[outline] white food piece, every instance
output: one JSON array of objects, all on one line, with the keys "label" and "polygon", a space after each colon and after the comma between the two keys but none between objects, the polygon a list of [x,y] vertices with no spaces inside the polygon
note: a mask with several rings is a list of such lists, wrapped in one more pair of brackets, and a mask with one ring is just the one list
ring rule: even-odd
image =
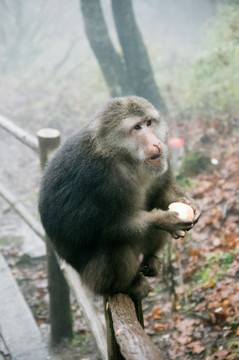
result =
[{"label": "white food piece", "polygon": [[191,206],[188,205],[183,203],[178,202],[174,202],[169,205],[169,211],[174,211],[178,213],[178,215],[181,219],[185,219],[192,220],[194,219],[194,212]]}]

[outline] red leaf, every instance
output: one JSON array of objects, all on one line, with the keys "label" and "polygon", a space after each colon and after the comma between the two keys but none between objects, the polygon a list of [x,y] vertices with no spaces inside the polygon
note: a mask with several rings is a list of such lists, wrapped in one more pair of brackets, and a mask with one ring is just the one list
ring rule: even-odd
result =
[{"label": "red leaf", "polygon": [[153,330],[156,332],[160,332],[165,331],[169,329],[169,324],[158,323],[153,325]]}]

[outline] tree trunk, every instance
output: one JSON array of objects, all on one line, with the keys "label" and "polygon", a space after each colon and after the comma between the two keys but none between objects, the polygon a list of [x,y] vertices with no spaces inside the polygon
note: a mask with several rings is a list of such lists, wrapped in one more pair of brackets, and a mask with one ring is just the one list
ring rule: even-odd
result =
[{"label": "tree trunk", "polygon": [[123,63],[119,54],[115,50],[110,38],[108,32],[99,0],[80,0],[81,8],[84,20],[86,34],[90,43],[92,49],[97,59],[102,71],[103,75],[108,86],[109,87],[111,96],[119,96],[129,93],[126,76],[126,71]]},{"label": "tree trunk", "polygon": [[126,0],[122,1],[116,0],[112,0],[112,6],[115,23],[119,39],[123,52],[127,73],[128,80],[132,87],[134,94],[144,97],[150,101],[154,105],[159,108],[160,112],[166,113],[166,105],[161,97],[156,83],[154,77],[152,69],[145,45],[135,19],[131,0]]}]

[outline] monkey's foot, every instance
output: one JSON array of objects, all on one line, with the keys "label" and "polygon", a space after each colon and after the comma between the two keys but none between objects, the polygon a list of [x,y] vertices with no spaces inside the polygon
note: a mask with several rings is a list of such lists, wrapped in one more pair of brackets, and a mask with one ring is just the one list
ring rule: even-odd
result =
[{"label": "monkey's foot", "polygon": [[142,274],[138,273],[136,277],[131,284],[128,290],[128,294],[137,299],[141,299],[145,298],[152,289],[150,285],[147,280],[146,280]]},{"label": "monkey's foot", "polygon": [[159,277],[162,272],[162,265],[160,261],[157,256],[152,255],[145,257],[145,258],[141,264],[139,270],[144,276],[151,277]]}]

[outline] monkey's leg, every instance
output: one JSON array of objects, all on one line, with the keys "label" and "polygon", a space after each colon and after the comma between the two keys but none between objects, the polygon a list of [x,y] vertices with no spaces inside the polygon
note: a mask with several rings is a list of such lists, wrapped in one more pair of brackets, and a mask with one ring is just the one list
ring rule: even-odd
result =
[{"label": "monkey's leg", "polygon": [[111,285],[115,292],[121,292],[126,293],[136,299],[141,299],[147,296],[151,288],[148,282],[145,278],[139,271],[139,255],[138,251],[127,246],[126,247],[117,251],[119,257],[119,253],[121,258],[118,258],[118,264],[114,264],[116,272],[115,274],[114,285]]},{"label": "monkey's leg", "polygon": [[151,289],[152,289],[150,285],[143,275],[142,274],[138,272],[134,279],[131,283],[127,291],[128,294],[137,299],[142,299],[146,297]]},{"label": "monkey's leg", "polygon": [[135,298],[142,298],[146,297],[150,289],[150,286],[142,274],[139,273],[139,252],[127,245],[122,245],[111,249],[108,246],[107,251],[94,254],[94,255],[87,264],[82,274],[82,280],[93,292],[104,295],[108,294],[111,295],[117,293],[127,293],[131,295]]},{"label": "monkey's leg", "polygon": [[163,247],[169,238],[169,234],[165,231],[159,230],[151,230],[147,235],[144,246],[144,257],[142,262],[139,268],[139,270],[144,276],[153,277],[158,277],[161,275],[162,271],[162,265],[157,255],[157,254]]}]

